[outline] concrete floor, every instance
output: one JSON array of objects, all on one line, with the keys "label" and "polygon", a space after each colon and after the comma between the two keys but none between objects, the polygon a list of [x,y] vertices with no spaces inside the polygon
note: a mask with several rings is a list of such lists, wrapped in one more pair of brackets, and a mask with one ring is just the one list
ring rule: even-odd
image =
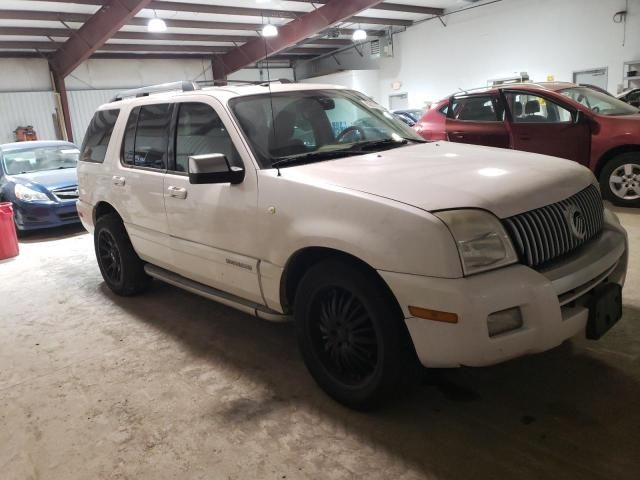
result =
[{"label": "concrete floor", "polygon": [[307,373],[298,354],[291,325],[271,324],[159,283],[145,296],[127,299],[113,296],[102,282],[94,257],[91,236],[76,228],[23,239],[20,257],[0,264],[0,478],[9,480],[44,479],[299,479],[303,478],[432,479],[640,479],[640,211],[618,211],[632,238],[631,268],[624,294],[624,319],[598,343],[578,338],[550,352],[483,369],[461,369],[441,372],[413,395],[378,413],[360,414],[346,410],[323,395]]}]

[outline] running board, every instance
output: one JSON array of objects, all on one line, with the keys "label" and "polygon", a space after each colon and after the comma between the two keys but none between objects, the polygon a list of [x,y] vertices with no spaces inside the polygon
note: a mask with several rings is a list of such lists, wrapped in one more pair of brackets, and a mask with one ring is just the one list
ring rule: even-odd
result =
[{"label": "running board", "polygon": [[280,322],[290,320],[290,317],[257,303],[249,301],[228,293],[194,281],[154,265],[146,263],[144,267],[145,272],[150,276],[164,282],[195,294],[228,306],[265,320]]}]

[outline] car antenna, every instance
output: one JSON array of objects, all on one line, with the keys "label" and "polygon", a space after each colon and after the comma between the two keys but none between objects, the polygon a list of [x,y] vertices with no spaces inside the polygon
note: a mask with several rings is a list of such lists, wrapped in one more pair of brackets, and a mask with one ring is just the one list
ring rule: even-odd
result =
[{"label": "car antenna", "polygon": [[[267,38],[263,33],[262,37],[263,37],[265,53],[265,57],[267,73],[267,86],[269,91],[269,95],[271,114],[272,120],[273,138],[276,139],[276,133],[275,118],[273,104],[273,99],[272,94],[270,74],[269,57],[267,45]],[[279,165],[276,165],[277,172],[277,176],[280,177],[281,175]],[[264,16],[261,12],[261,18],[264,30]]]}]

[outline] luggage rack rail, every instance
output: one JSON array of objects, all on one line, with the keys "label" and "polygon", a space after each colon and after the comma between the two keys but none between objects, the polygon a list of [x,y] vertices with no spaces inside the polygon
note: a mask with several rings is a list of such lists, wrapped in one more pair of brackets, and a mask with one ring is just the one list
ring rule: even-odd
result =
[{"label": "luggage rack rail", "polygon": [[178,81],[134,89],[124,91],[117,94],[111,99],[111,102],[119,101],[128,98],[135,98],[148,96],[154,94],[172,91],[180,91],[185,92],[190,91],[199,90],[200,86],[196,82],[188,81]]}]

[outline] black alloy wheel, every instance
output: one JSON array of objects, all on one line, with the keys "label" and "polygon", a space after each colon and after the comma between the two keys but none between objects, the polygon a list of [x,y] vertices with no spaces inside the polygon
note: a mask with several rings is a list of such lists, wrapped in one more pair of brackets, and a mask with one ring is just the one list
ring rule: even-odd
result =
[{"label": "black alloy wheel", "polygon": [[311,334],[315,349],[323,366],[340,382],[349,385],[355,385],[362,382],[372,375],[375,370],[378,359],[378,341],[375,329],[370,316],[361,301],[356,298],[352,292],[339,287],[330,287],[318,293],[312,306],[311,310],[317,318],[313,319]]},{"label": "black alloy wheel", "polygon": [[353,409],[366,410],[377,407],[390,398],[399,394],[406,387],[413,387],[421,368],[400,308],[389,289],[375,271],[350,259],[338,257],[328,259],[312,266],[303,276],[296,290],[294,308],[299,348],[307,368],[320,387],[335,400]]},{"label": "black alloy wheel", "polygon": [[122,259],[115,240],[110,232],[106,230],[102,230],[99,234],[98,241],[98,258],[103,271],[108,278],[109,281],[115,284],[121,283],[122,279]]}]

